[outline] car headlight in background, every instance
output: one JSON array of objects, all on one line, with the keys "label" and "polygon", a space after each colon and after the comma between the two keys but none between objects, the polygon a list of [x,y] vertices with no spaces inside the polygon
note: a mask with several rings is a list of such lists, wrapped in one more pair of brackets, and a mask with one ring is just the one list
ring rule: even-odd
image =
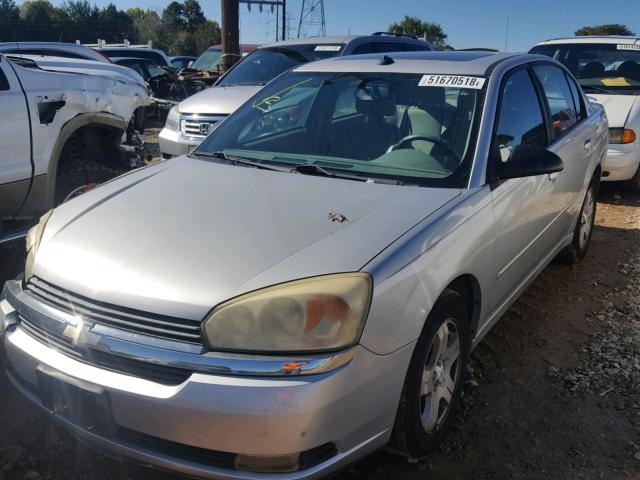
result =
[{"label": "car headlight in background", "polygon": [[609,128],[609,144],[626,144],[633,143],[636,139],[636,135],[634,131],[630,129],[622,128]]},{"label": "car headlight in background", "polygon": [[316,277],[285,283],[243,295],[216,307],[203,323],[204,334],[209,347],[216,350],[243,352],[308,352],[338,350],[355,344],[363,328],[370,302],[372,287],[371,276],[363,273],[348,273]]},{"label": "car headlight in background", "polygon": [[27,257],[25,265],[25,280],[29,279],[32,275],[32,269],[36,254],[46,225],[51,215],[52,211],[50,210],[41,217],[37,225],[36,225],[29,230],[26,239],[26,245]]},{"label": "car headlight in background", "polygon": [[165,128],[172,131],[180,131],[180,114],[177,105],[172,108],[168,114],[165,124]]}]

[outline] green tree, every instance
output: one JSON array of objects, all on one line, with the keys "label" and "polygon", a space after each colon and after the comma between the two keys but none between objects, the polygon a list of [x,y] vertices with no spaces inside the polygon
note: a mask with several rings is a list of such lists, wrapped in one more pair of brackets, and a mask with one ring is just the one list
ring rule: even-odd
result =
[{"label": "green tree", "polygon": [[598,35],[614,35],[633,36],[636,34],[625,25],[621,24],[602,24],[604,25],[590,26],[585,26],[575,31],[575,36]]},{"label": "green tree", "polygon": [[20,10],[16,4],[14,0],[0,0],[0,22],[5,21],[18,22],[20,14]]},{"label": "green tree", "polygon": [[68,16],[71,21],[79,24],[87,21],[95,22],[99,20],[100,11],[96,5],[90,3],[86,0],[69,0],[64,2],[63,3],[61,9]]},{"label": "green tree", "polygon": [[56,15],[55,7],[47,0],[34,0],[30,1],[28,0],[20,5],[20,17],[27,22],[39,22],[44,23],[53,21]]},{"label": "green tree", "polygon": [[397,33],[413,35],[423,38],[438,46],[443,47],[448,36],[444,31],[440,24],[422,21],[420,18],[406,15],[402,21],[392,23],[387,30],[392,33]]},{"label": "green tree", "polygon": [[155,11],[149,10],[143,10],[137,7],[128,9],[125,13],[131,20],[134,32],[133,37],[133,41],[136,43],[144,43],[151,41],[155,44],[160,45],[158,42],[158,34],[161,22],[160,17]]}]

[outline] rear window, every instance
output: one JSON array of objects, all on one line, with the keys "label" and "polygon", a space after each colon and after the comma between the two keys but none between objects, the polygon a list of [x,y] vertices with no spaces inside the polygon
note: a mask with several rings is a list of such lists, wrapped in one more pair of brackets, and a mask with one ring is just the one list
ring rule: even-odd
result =
[{"label": "rear window", "polygon": [[218,85],[222,86],[251,85],[264,85],[282,73],[292,68],[305,63],[334,57],[340,54],[345,45],[339,44],[307,44],[283,46],[259,49],[244,58],[222,78]]},{"label": "rear window", "polygon": [[151,51],[135,50],[129,50],[125,48],[120,49],[104,49],[100,51],[109,57],[126,57],[141,58],[150,60],[154,61],[157,65],[167,65],[166,61],[162,55],[156,52]]}]

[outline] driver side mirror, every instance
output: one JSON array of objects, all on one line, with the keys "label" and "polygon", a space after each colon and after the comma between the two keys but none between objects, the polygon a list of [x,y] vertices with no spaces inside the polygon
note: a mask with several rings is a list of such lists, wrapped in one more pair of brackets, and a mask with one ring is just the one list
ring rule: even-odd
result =
[{"label": "driver side mirror", "polygon": [[564,170],[563,162],[559,156],[543,147],[531,145],[519,145],[511,151],[507,161],[502,161],[498,160],[497,175],[499,179],[503,180],[513,178],[520,178],[554,173]]}]

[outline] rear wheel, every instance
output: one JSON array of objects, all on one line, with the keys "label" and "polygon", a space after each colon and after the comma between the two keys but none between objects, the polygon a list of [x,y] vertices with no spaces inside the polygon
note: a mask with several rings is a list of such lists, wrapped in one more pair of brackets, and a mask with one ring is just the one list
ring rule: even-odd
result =
[{"label": "rear wheel", "polygon": [[422,333],[416,345],[404,384],[393,432],[392,443],[395,448],[410,457],[419,458],[436,449],[451,430],[460,402],[465,370],[469,355],[470,339],[467,315],[463,307],[465,303],[460,295],[452,290],[446,290],[437,302],[428,318]]},{"label": "rear wheel", "polygon": [[571,244],[567,246],[563,253],[564,260],[571,264],[577,263],[584,258],[588,250],[590,244],[595,221],[596,207],[596,200],[599,182],[594,178],[588,188],[585,195],[575,228]]}]

